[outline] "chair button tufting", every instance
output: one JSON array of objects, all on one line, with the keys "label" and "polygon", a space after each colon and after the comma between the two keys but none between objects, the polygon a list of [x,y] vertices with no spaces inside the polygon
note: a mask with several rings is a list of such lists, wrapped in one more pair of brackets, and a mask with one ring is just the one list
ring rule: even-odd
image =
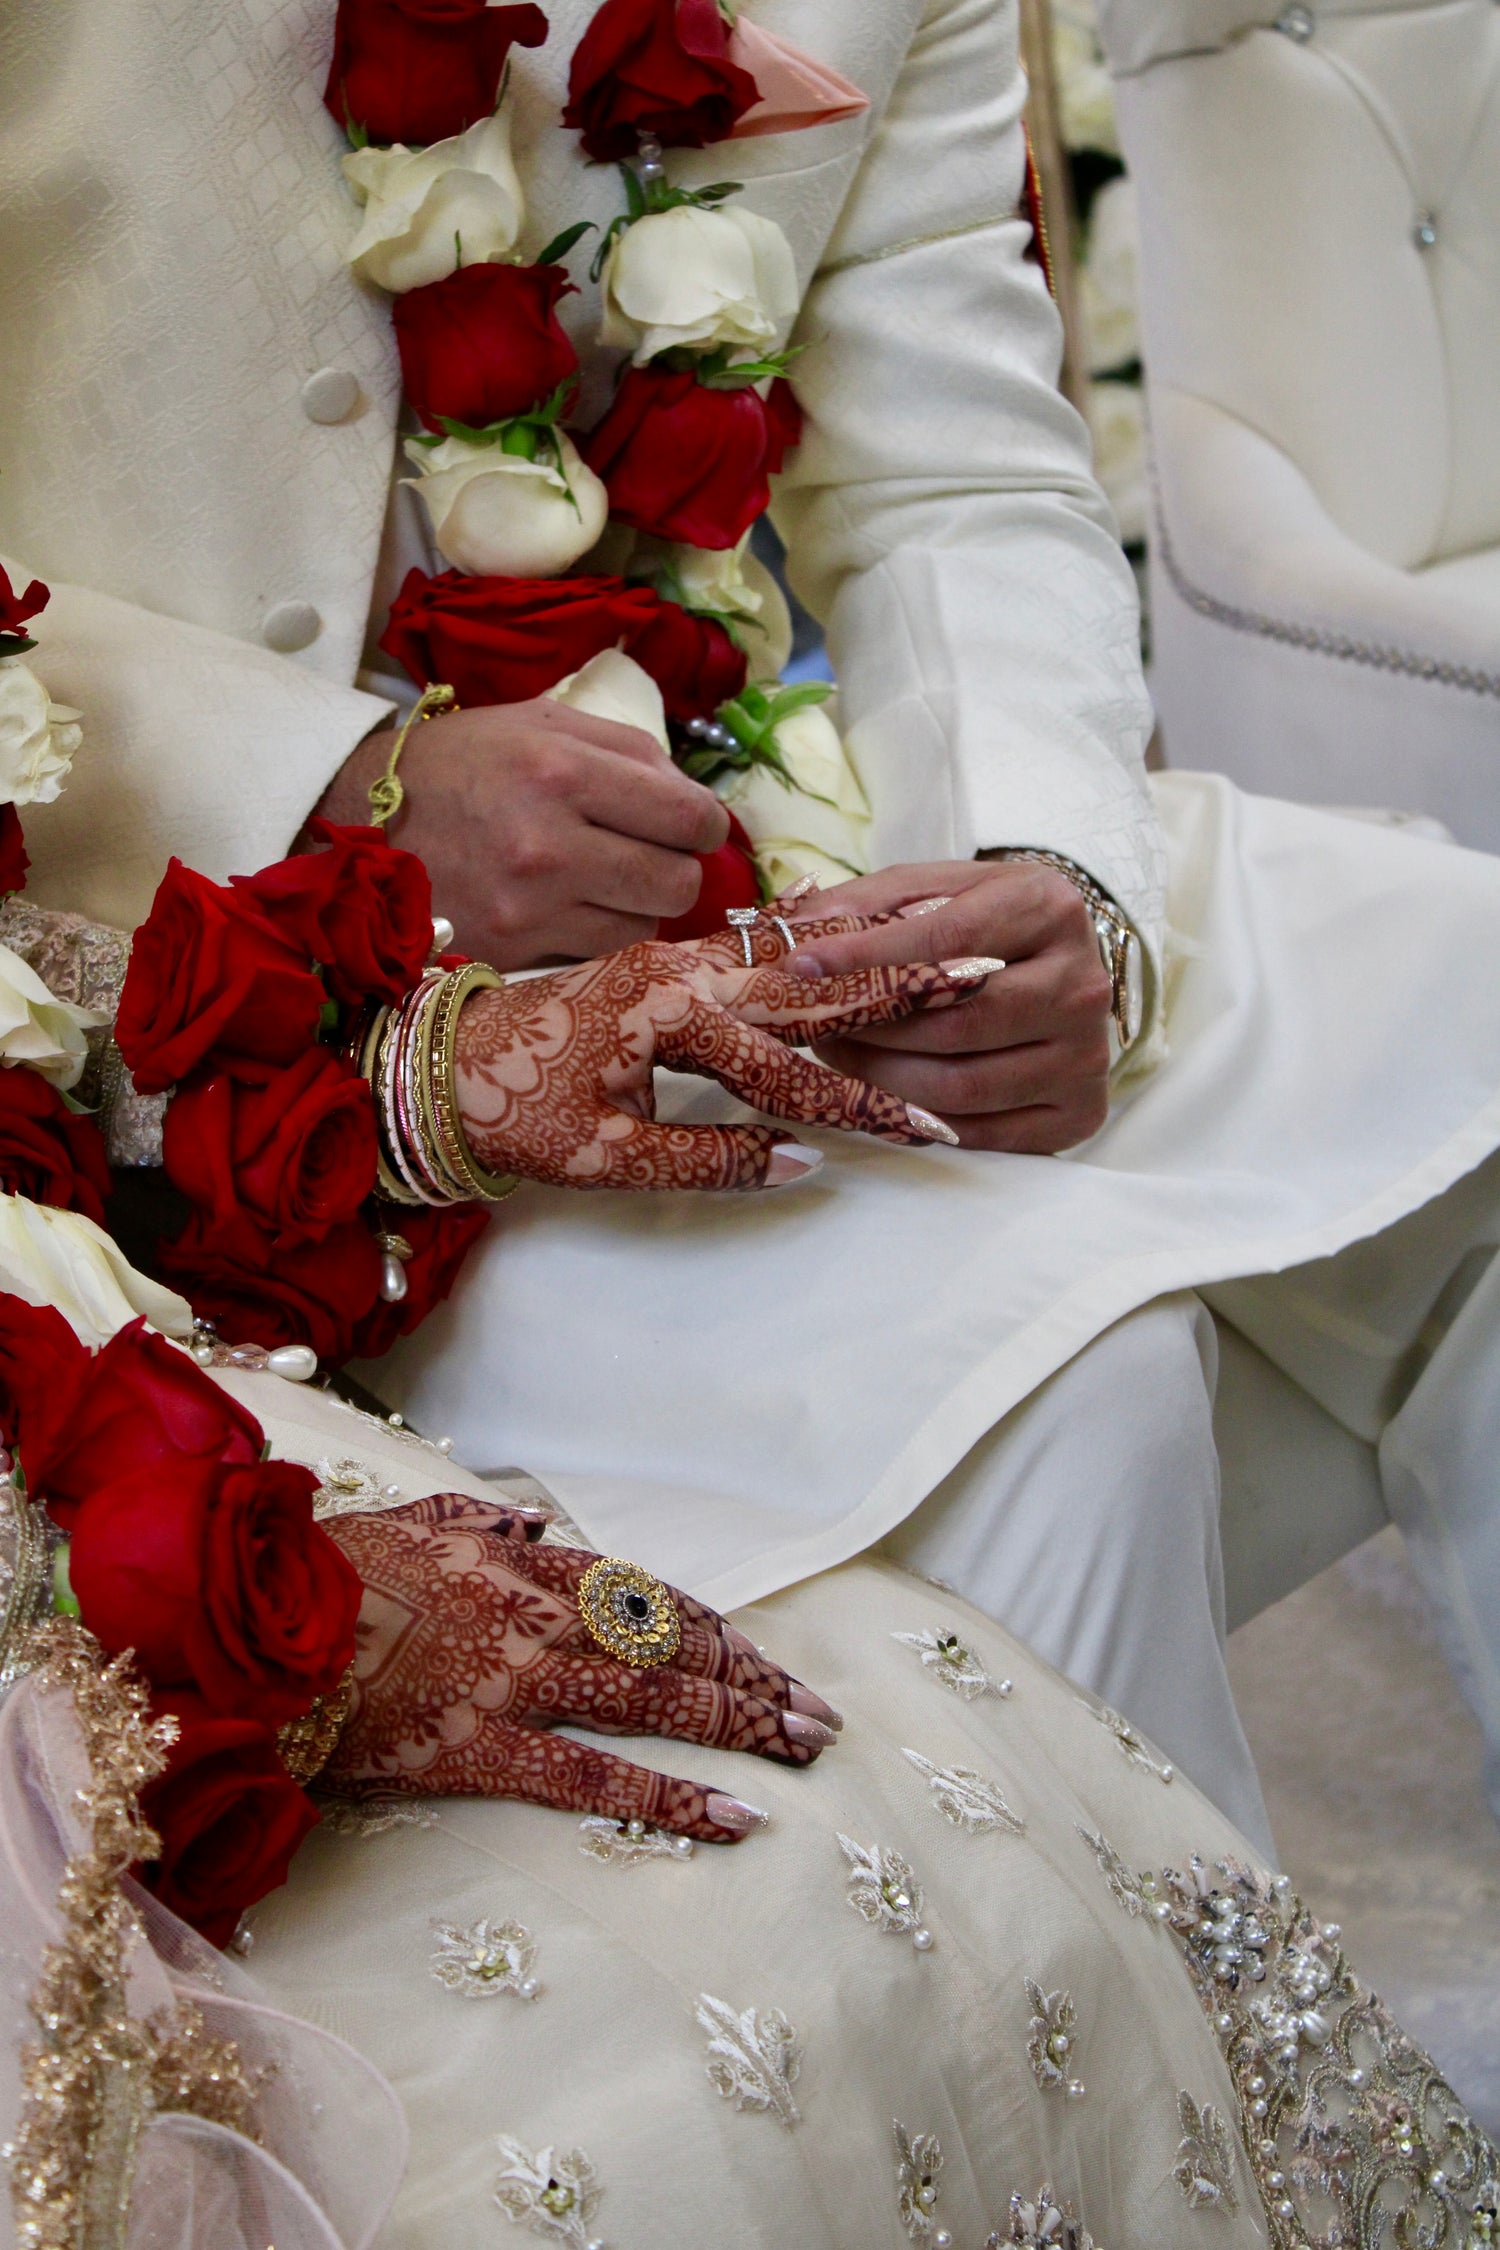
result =
[{"label": "chair button tufting", "polygon": [[1275,29],[1289,38],[1299,43],[1305,43],[1313,38],[1315,27],[1315,20],[1311,9],[1301,4],[1301,0],[1293,0],[1293,4],[1286,7],[1276,20]]},{"label": "chair button tufting", "polygon": [[301,403],[308,418],[317,424],[333,425],[347,420],[359,403],[360,387],[357,379],[349,370],[327,367],[312,374],[304,383],[301,390]]},{"label": "chair button tufting", "polygon": [[307,647],[316,639],[322,628],[322,619],[317,609],[307,602],[290,600],[276,604],[268,611],[263,621],[262,638],[268,647],[280,653],[294,653]]},{"label": "chair button tufting", "polygon": [[1420,250],[1430,249],[1436,244],[1438,236],[1435,216],[1429,212],[1419,213],[1413,232],[1413,240]]}]

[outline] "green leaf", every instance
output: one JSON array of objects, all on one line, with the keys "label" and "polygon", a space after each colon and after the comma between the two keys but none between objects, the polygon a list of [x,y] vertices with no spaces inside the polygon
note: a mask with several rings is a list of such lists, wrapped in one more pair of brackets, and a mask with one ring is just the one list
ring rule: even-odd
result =
[{"label": "green leaf", "polygon": [[340,1010],[337,1002],[330,998],[322,1004],[319,1014],[319,1035],[334,1032],[338,1029]]},{"label": "green leaf", "polygon": [[455,271],[462,269],[462,254],[461,233],[455,229],[454,239],[455,245]]},{"label": "green leaf", "polygon": [[732,390],[751,386],[765,380],[784,377],[793,362],[807,346],[799,345],[758,359],[731,361],[726,347],[702,356],[698,368],[698,380],[711,389]]},{"label": "green leaf", "polygon": [[596,221],[581,221],[565,229],[553,238],[537,256],[535,263],[541,267],[561,262],[588,231],[596,231]]},{"label": "green leaf", "polygon": [[81,1616],[80,1604],[72,1589],[69,1572],[70,1542],[64,1542],[54,1552],[52,1567],[52,1605],[54,1614],[77,1618]]},{"label": "green leaf", "polygon": [[541,443],[541,433],[533,423],[517,418],[503,426],[500,438],[500,449],[505,454],[534,462],[537,458]]},{"label": "green leaf", "polygon": [[619,167],[625,186],[628,218],[633,221],[645,215],[648,205],[646,189],[633,170],[623,162]]},{"label": "green leaf", "polygon": [[24,655],[38,646],[36,639],[21,633],[14,635],[0,635],[0,659]]}]

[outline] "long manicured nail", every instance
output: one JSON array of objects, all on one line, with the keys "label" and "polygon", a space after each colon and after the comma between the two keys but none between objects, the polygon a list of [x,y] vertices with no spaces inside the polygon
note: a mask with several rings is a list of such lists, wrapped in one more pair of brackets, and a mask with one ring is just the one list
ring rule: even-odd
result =
[{"label": "long manicured nail", "polygon": [[786,966],[794,974],[809,980],[821,980],[829,973],[820,958],[811,953],[798,951],[789,956]]},{"label": "long manicured nail", "polygon": [[823,1163],[823,1151],[793,1142],[779,1144],[773,1149],[765,1178],[765,1184],[769,1187],[788,1185],[807,1178]]},{"label": "long manicured nail", "polygon": [[844,1724],[843,1717],[820,1697],[800,1683],[794,1683],[789,1699],[792,1710],[816,1719],[836,1733],[842,1731]]},{"label": "long manicured nail", "polygon": [[949,1125],[924,1109],[912,1104],[906,1104],[906,1113],[909,1123],[924,1139],[955,1147],[959,1145],[959,1136]]},{"label": "long manicured nail", "polygon": [[945,974],[953,978],[966,980],[986,977],[1004,969],[1007,965],[1004,959],[996,957],[975,956],[942,961],[939,965]]},{"label": "long manicured nail", "polygon": [[809,1747],[826,1748],[836,1740],[836,1731],[816,1718],[793,1711],[783,1714],[783,1725],[785,1733],[792,1741]]},{"label": "long manicured nail", "polygon": [[799,901],[819,889],[819,878],[813,873],[807,873],[780,893],[775,903],[784,906]]},{"label": "long manicured nail", "polygon": [[951,895],[939,895],[910,904],[900,909],[899,913],[902,918],[915,918],[936,913],[951,902]]},{"label": "long manicured nail", "polygon": [[720,1792],[712,1791],[707,1794],[704,1813],[709,1821],[738,1835],[744,1835],[768,1823],[769,1815],[761,1809]]}]

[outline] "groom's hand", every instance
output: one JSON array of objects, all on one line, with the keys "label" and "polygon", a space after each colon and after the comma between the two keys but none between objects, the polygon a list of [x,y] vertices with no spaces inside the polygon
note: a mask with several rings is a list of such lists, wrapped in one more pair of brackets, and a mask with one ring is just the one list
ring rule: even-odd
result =
[{"label": "groom's hand", "polygon": [[[790,968],[817,978],[875,965],[953,961],[965,955],[995,955],[1007,963],[975,993],[935,1014],[915,1016],[820,1044],[815,1052],[831,1066],[931,1111],[948,1123],[966,1148],[1037,1154],[1055,1153],[1093,1136],[1108,1116],[1110,984],[1084,902],[1058,872],[1032,862],[980,863],[961,861],[892,868],[799,901],[792,919],[843,914],[894,916],[878,928],[821,936],[792,957]],[[923,903],[940,898],[946,903],[922,912]]]},{"label": "groom's hand", "polygon": [[[504,969],[602,955],[655,936],[657,920],[686,913],[696,900],[702,874],[694,854],[715,850],[728,836],[727,816],[711,792],[681,775],[651,736],[639,730],[586,716],[545,698],[527,703],[461,711],[422,723],[409,735],[398,771],[407,794],[387,829],[392,841],[422,857],[432,877],[435,911],[453,922],[457,948]],[[394,735],[384,730],[358,745],[316,809],[334,822],[368,822],[367,788],[388,764]]]}]

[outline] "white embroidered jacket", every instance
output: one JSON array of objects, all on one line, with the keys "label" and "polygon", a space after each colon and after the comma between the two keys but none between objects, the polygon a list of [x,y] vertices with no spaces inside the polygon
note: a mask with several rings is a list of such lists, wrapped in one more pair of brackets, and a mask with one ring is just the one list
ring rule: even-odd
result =
[{"label": "white embroidered jacket", "polygon": [[[86,713],[86,743],[65,796],[27,821],[35,895],[123,923],[141,918],[169,850],[217,878],[279,854],[347,753],[388,707],[356,688],[391,474],[399,380],[387,299],[355,282],[341,257],[357,216],[337,163],[343,142],[321,106],[334,0],[13,0],[0,17],[0,194],[6,251],[0,263],[0,557],[53,584],[37,661],[53,695]],[[1141,767],[1150,717],[1138,663],[1134,586],[1091,472],[1085,431],[1054,388],[1059,328],[1017,212],[1024,159],[1013,0],[749,0],[759,21],[838,68],[871,97],[866,115],[810,130],[669,154],[670,175],[687,184],[732,176],[791,239],[804,291],[795,379],[809,422],[775,499],[796,586],[826,625],[850,748],[875,810],[874,865],[1018,843],[1070,854],[1121,900],[1154,951],[1162,915],[1162,850]],[[558,121],[568,62],[593,0],[552,0],[548,45],[513,57],[516,154],[528,197],[527,253],[576,218],[607,222],[621,204],[617,172],[587,165]],[[586,283],[564,310],[585,357],[584,421],[602,409],[612,369],[594,344],[597,293]]]}]

